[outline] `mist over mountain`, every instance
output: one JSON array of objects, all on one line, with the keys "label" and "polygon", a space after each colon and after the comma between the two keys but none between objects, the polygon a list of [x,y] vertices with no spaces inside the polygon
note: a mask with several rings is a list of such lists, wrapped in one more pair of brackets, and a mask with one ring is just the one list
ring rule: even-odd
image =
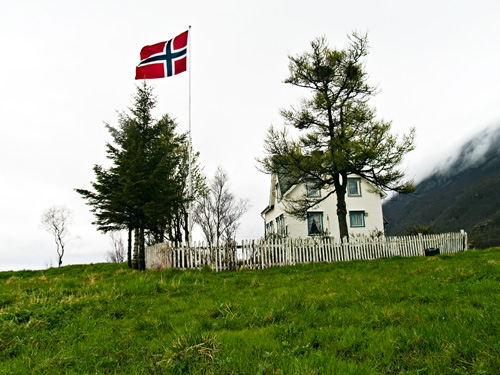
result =
[{"label": "mist over mountain", "polygon": [[482,131],[462,146],[458,154],[450,158],[444,163],[436,167],[433,173],[417,185],[414,193],[406,196],[397,195],[383,205],[384,215],[388,221],[385,232],[389,235],[404,235],[407,229],[417,226],[429,226],[437,233],[464,230],[468,232],[472,246],[482,248],[500,245],[500,196],[498,192],[500,185],[500,126],[495,126]]}]

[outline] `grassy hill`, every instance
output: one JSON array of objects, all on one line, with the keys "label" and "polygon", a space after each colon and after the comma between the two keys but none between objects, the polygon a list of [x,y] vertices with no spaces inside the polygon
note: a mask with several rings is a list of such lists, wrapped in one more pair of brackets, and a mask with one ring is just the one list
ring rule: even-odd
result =
[{"label": "grassy hill", "polygon": [[321,263],[254,271],[225,272],[168,270],[163,272],[137,272],[116,264],[72,266],[42,271],[0,272],[0,374],[110,374],[394,374],[497,374],[500,367],[500,248],[433,257],[396,258],[326,264]]}]

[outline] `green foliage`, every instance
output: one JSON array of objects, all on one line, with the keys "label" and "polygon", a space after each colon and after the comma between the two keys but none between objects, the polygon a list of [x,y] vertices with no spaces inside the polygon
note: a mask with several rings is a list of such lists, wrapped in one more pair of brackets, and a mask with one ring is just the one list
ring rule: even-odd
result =
[{"label": "green foliage", "polygon": [[297,56],[289,56],[289,76],[284,82],[308,89],[311,93],[310,97],[301,101],[300,106],[280,111],[286,123],[301,131],[301,135],[296,139],[291,138],[286,130],[279,131],[270,126],[264,145],[266,156],[259,161],[262,170],[267,173],[274,174],[297,183],[309,180],[316,181],[316,189],[324,188],[332,192],[319,199],[304,197],[296,199],[285,199],[287,212],[300,219],[305,219],[308,210],[335,192],[337,199],[337,210],[341,238],[348,237],[345,198],[348,175],[355,174],[366,179],[379,189],[407,193],[413,191],[413,183],[403,181],[404,172],[398,168],[406,154],[414,148],[414,129],[400,139],[391,133],[391,123],[376,119],[376,113],[369,105],[369,100],[376,94],[376,88],[368,84],[368,77],[364,67],[364,59],[368,53],[367,37],[353,33],[350,38],[350,45],[344,50],[331,50],[325,38],[318,38],[311,43],[311,50]]},{"label": "green foliage", "polygon": [[394,373],[457,374],[462,373],[495,374],[500,366],[500,248],[432,257],[395,258],[366,261],[309,264],[253,271],[221,272],[166,270],[161,272],[129,270],[124,264],[101,264],[55,268],[41,271],[0,272],[0,374],[44,373],[203,374],[383,374]]},{"label": "green foliage", "polygon": [[[166,237],[171,240],[183,241],[183,232],[188,236],[187,206],[196,196],[204,191],[204,180],[201,176],[199,167],[196,162],[198,154],[191,155],[187,135],[176,133],[177,123],[168,115],[164,115],[159,119],[153,119],[151,111],[157,104],[151,87],[145,84],[138,87],[130,113],[119,113],[118,128],[106,124],[114,143],[107,143],[107,156],[113,163],[111,167],[106,169],[98,165],[94,166],[96,181],[91,183],[93,190],[75,189],[91,207],[96,219],[94,223],[103,232],[121,229],[135,230],[138,259],[138,268],[144,269],[144,251],[145,235],[149,239],[148,243],[161,242]],[[190,154],[194,187],[191,195],[187,186]]]}]

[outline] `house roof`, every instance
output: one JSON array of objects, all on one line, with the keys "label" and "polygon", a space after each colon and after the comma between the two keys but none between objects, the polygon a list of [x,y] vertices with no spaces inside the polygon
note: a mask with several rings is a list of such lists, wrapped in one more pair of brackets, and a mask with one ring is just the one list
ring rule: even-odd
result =
[{"label": "house roof", "polygon": [[261,216],[266,214],[268,212],[272,210],[273,208],[274,210],[274,205],[269,205],[261,212]]},{"label": "house roof", "polygon": [[280,189],[281,196],[285,195],[286,192],[296,184],[296,182],[293,177],[287,176],[283,174],[278,174],[279,189]]}]

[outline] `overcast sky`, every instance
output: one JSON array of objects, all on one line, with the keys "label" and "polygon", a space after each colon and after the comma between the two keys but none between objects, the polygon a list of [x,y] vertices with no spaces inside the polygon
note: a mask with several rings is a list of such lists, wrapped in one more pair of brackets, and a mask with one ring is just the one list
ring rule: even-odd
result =
[{"label": "overcast sky", "polygon": [[[89,209],[73,188],[90,188],[94,164],[109,165],[105,156],[105,143],[111,139],[103,124],[117,125],[117,111],[128,110],[135,90],[135,70],[142,46],[170,39],[192,26],[191,41],[192,135],[194,148],[201,153],[200,161],[208,178],[220,164],[229,173],[232,192],[251,201],[252,208],[245,216],[238,234],[239,239],[259,238],[264,233],[260,212],[267,206],[270,178],[256,170],[255,157],[262,156],[264,134],[270,124],[282,126],[279,110],[295,104],[309,92],[283,84],[288,72],[287,55],[303,53],[315,37],[326,36],[331,47],[344,48],[347,44],[347,35],[354,30],[368,33],[371,47],[366,66],[371,83],[378,85],[380,92],[373,102],[379,117],[393,122],[393,132],[404,133],[413,125],[417,132],[417,148],[405,160],[408,178],[420,179],[469,137],[500,120],[500,52],[500,1],[374,1],[270,1],[180,1],[78,0],[70,1],[6,0],[0,12],[1,70],[0,203],[0,270],[36,269],[58,264],[53,239],[39,227],[42,210],[54,205],[65,205],[73,211],[74,218],[63,264],[102,262],[110,245],[108,236],[96,232]],[[157,115],[168,113],[178,119],[180,132],[188,130],[188,73],[151,82],[158,97]]]}]

